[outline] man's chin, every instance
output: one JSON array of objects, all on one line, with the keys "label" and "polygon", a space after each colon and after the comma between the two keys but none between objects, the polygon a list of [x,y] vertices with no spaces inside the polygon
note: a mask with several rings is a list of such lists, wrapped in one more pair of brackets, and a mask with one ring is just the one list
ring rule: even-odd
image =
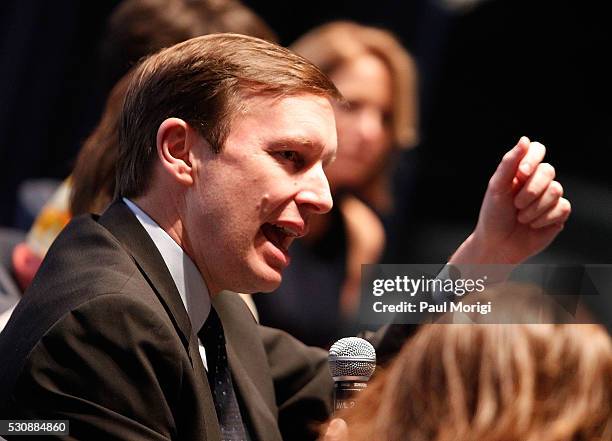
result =
[{"label": "man's chin", "polygon": [[279,272],[278,277],[267,277],[262,279],[259,285],[258,292],[262,292],[267,293],[274,291],[279,287],[282,281],[282,277]]},{"label": "man's chin", "polygon": [[236,291],[239,292],[251,294],[261,292],[271,292],[277,289],[280,285],[282,281],[282,275],[281,270],[263,263],[256,268],[251,267],[252,271],[249,278],[241,281],[242,289]]},{"label": "man's chin", "polygon": [[258,292],[268,292],[275,291],[280,285],[283,280],[283,275],[281,270],[273,267],[267,266],[264,272],[260,273],[259,282],[259,288]]},{"label": "man's chin", "polygon": [[238,280],[234,279],[237,285],[234,291],[249,294],[261,292],[270,292],[276,290],[280,285],[282,281],[282,272],[286,266],[272,258],[269,254],[260,252],[246,260],[242,264],[242,276]]}]

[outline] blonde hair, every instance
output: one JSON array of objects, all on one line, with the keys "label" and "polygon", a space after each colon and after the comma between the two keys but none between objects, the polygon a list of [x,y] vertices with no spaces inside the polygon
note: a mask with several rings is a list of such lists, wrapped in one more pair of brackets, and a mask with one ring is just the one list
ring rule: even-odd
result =
[{"label": "blonde hair", "polygon": [[428,325],[423,327],[405,346],[387,373],[376,379],[353,410],[340,414],[348,423],[351,441],[369,440],[454,441],[539,441],[612,440],[612,342],[606,331],[599,325]]},{"label": "blonde hair", "polygon": [[393,87],[393,106],[392,129],[394,141],[397,147],[409,148],[414,146],[418,140],[418,105],[417,70],[413,59],[396,38],[389,31],[346,21],[336,21],[315,28],[304,35],[291,45],[291,49],[317,65],[323,72],[329,75],[340,66],[365,54],[372,54],[379,58],[388,68],[391,74]]}]

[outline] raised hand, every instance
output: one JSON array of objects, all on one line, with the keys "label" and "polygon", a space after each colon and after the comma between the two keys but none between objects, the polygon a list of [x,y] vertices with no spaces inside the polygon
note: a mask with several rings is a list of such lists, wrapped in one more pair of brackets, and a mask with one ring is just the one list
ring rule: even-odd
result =
[{"label": "raised hand", "polygon": [[563,197],[563,189],[560,183],[554,180],[555,171],[551,164],[541,162],[545,154],[545,147],[537,142],[530,142],[527,137],[522,137],[514,148],[505,154],[490,180],[481,208],[477,225],[474,231],[451,258],[449,263],[495,263],[518,264],[546,248],[562,229],[571,211],[571,206],[568,200]]}]

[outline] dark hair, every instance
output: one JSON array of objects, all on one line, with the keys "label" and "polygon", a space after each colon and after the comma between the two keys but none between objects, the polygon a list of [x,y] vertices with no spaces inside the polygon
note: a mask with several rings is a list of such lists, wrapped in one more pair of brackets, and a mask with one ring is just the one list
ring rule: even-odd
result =
[{"label": "dark hair", "polygon": [[124,0],[115,9],[109,19],[106,35],[101,46],[101,61],[105,72],[104,76],[112,85],[129,70],[142,57],[182,41],[202,35],[223,32],[234,32],[253,36],[271,41],[276,41],[276,36],[269,26],[252,11],[237,0]]},{"label": "dark hair", "polygon": [[92,133],[87,138],[79,152],[71,177],[70,213],[74,216],[90,212],[102,213],[114,197],[116,180],[115,175],[119,152],[118,142],[119,116],[123,105],[125,94],[131,78],[131,72],[123,77],[113,88],[108,96],[104,112],[98,124]]},{"label": "dark hair", "polygon": [[126,96],[120,123],[120,152],[117,175],[117,191],[120,196],[137,197],[145,192],[156,153],[156,137],[159,126],[166,119],[172,117],[181,118],[200,133],[215,152],[220,152],[229,130],[232,117],[248,93],[283,96],[307,93],[340,100],[341,96],[331,81],[312,63],[284,48],[261,39],[235,34],[217,34],[194,38],[161,51],[144,60],[136,69]]}]

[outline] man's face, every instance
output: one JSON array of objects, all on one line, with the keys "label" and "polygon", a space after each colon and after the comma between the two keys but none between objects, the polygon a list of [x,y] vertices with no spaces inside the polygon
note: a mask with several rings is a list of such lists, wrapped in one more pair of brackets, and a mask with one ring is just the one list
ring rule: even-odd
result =
[{"label": "man's face", "polygon": [[323,169],[335,156],[337,145],[336,130],[332,105],[327,98],[305,94],[281,98],[254,96],[246,99],[245,110],[234,116],[229,134],[221,153],[213,154],[204,139],[193,151],[192,165],[195,173],[195,183],[186,194],[185,233],[185,247],[202,273],[212,295],[224,289],[242,292],[271,291],[281,283],[281,271],[289,264],[288,248],[292,241],[307,233],[310,216],[330,211],[332,203],[328,182]]}]

